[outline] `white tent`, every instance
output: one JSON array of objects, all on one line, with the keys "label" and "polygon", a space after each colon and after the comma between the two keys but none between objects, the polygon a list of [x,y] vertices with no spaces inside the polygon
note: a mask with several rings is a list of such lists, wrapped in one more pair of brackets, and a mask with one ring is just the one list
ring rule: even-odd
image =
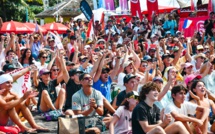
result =
[{"label": "white tent", "polygon": [[[94,22],[96,20],[100,20],[100,18],[103,12],[106,14],[110,15],[108,16],[116,15],[117,15],[117,14],[111,11],[107,11],[107,10],[103,8],[98,8],[100,9],[93,10],[94,18]],[[74,20],[80,19],[85,20],[87,20],[84,14],[82,12],[81,14],[75,17]]]}]

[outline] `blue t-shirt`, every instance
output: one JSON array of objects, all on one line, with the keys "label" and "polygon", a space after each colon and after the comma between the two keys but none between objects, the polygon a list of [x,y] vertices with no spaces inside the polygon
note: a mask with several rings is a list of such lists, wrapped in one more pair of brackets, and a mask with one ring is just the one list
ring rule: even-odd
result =
[{"label": "blue t-shirt", "polygon": [[102,93],[102,94],[109,102],[113,101],[111,99],[111,91],[110,93],[111,85],[112,81],[110,75],[108,78],[108,81],[104,83],[100,80],[102,79],[100,79],[96,82],[93,83],[93,88],[94,88]]}]

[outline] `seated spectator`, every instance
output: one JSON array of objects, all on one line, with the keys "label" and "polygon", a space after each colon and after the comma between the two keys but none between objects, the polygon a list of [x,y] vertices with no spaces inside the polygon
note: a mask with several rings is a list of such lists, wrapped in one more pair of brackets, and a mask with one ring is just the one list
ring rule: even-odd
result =
[{"label": "seated spectator", "polygon": [[44,113],[42,112],[47,112],[51,110],[55,110],[57,109],[62,110],[64,104],[65,98],[65,90],[61,88],[57,97],[57,93],[55,87],[63,80],[63,76],[60,76],[56,78],[58,79],[51,80],[50,76],[50,72],[48,69],[44,68],[39,71],[39,78],[42,80],[40,81],[37,79],[38,75],[38,71],[36,70],[35,69],[33,79],[35,87],[38,89],[39,93],[38,105],[37,106],[39,112]]},{"label": "seated spectator", "polygon": [[140,93],[139,100],[140,101],[134,109],[132,113],[132,133],[135,134],[158,134],[156,133],[163,134],[189,134],[184,125],[180,122],[176,122],[168,126],[166,126],[170,123],[171,119],[171,115],[167,114],[166,114],[164,118],[160,117],[160,111],[158,107],[154,104],[153,103],[158,100],[159,90],[160,90],[156,84],[152,82],[149,82],[144,85]]},{"label": "seated spectator", "polygon": [[98,115],[102,116],[103,114],[103,97],[101,93],[93,88],[92,89],[93,83],[93,78],[88,73],[84,73],[79,76],[79,80],[82,86],[82,89],[76,92],[72,97],[72,109],[75,115],[81,114],[85,116],[89,116]]},{"label": "seated spectator", "polygon": [[[213,119],[212,115],[213,115],[215,111],[214,112],[215,108],[215,105],[213,101],[207,98],[206,94],[207,92],[206,93],[207,88],[206,90],[205,85],[202,81],[196,80],[198,81],[194,81],[191,87],[190,94],[190,99],[189,97],[190,102],[191,102],[200,106],[210,109],[210,112],[208,116],[209,118],[209,120]],[[215,132],[215,124],[214,121],[212,125],[211,125],[208,120],[208,133]],[[196,114],[197,119],[198,117],[199,119],[201,115],[198,111]]]},{"label": "seated spectator", "polygon": [[121,105],[116,111],[113,116],[112,120],[109,127],[110,134],[122,134],[126,133],[128,134],[132,133],[131,122],[131,118],[132,112],[135,106],[137,105],[138,101],[139,94],[135,91],[132,91],[127,93],[125,98]]},{"label": "seated spectator", "polygon": [[[23,96],[23,97],[20,98],[15,94],[10,91],[12,87],[13,78],[8,74],[4,74],[0,76],[0,88],[2,93],[0,95],[0,126],[7,126],[10,121],[10,118],[21,130],[21,132],[32,132],[36,130],[39,132],[40,131],[50,131],[46,128],[44,128],[36,124],[32,115],[30,111],[25,104],[26,100],[26,99],[31,98],[37,96],[38,93],[30,91],[26,91]],[[21,111],[24,117],[28,122],[31,126],[33,128],[30,128],[24,125],[21,121],[18,115]]]},{"label": "seated spectator", "polygon": [[[172,88],[172,92],[171,94],[173,99],[172,103],[171,103],[165,108],[164,113],[165,114],[171,114],[172,118],[173,117],[171,121],[170,120],[170,124],[174,123],[174,121],[181,121],[189,132],[192,133],[194,132],[191,129],[191,128],[188,123],[191,122],[192,122],[192,124],[196,130],[200,131],[203,133],[207,133],[207,123],[208,119],[209,111],[208,109],[201,106],[199,106],[190,102],[185,101],[187,91],[189,91],[186,88],[181,85],[177,85],[179,86],[175,86]],[[193,117],[189,117],[188,114],[193,116],[197,113],[198,111],[201,116],[196,117],[198,118]]]}]

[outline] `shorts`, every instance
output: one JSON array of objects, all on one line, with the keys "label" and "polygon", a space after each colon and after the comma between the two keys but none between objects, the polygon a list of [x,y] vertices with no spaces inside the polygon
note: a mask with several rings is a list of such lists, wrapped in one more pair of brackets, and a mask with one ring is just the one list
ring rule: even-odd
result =
[{"label": "shorts", "polygon": [[[42,111],[39,105],[38,110],[38,112],[39,114],[44,113],[46,112]],[[48,111],[45,111],[47,112],[52,111],[50,108]]]}]

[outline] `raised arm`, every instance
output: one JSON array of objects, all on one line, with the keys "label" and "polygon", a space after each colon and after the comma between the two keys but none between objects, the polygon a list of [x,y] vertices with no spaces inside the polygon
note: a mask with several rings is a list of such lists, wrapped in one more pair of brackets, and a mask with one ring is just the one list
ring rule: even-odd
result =
[{"label": "raised arm", "polygon": [[172,62],[173,65],[175,66],[177,63],[181,55],[183,48],[182,44],[179,42],[178,41],[179,45],[179,49],[177,54],[174,58]]},{"label": "raised arm", "polygon": [[104,52],[104,53],[100,62],[99,66],[95,75],[93,79],[95,83],[96,82],[99,80],[102,70],[103,65],[104,67],[104,61],[106,57],[107,53]]},{"label": "raised arm", "polygon": [[110,74],[111,80],[114,81],[116,76],[118,72],[120,67],[120,63],[121,55],[119,51],[119,49],[116,54],[115,62],[116,60],[115,64],[116,63],[114,68],[113,69],[113,70]]},{"label": "raised arm", "polygon": [[133,57],[135,61],[134,62],[135,67],[138,68],[139,68],[141,62],[140,59],[133,49],[132,47],[132,43],[130,41],[130,46],[128,47],[129,51],[133,54]]},{"label": "raised arm", "polygon": [[14,81],[15,81],[26,73],[30,71],[35,68],[37,67],[34,65],[32,65],[30,66],[26,68],[25,68],[18,73],[14,74],[12,74],[13,80]]},{"label": "raised arm", "polygon": [[66,84],[68,83],[70,77],[68,72],[66,68],[66,65],[62,56],[60,59],[61,68],[63,73],[63,79]]},{"label": "raised arm", "polygon": [[93,67],[91,73],[90,71],[90,76],[93,77],[94,77],[94,76],[98,69],[98,67],[100,63],[102,58],[102,54],[100,52],[98,55],[98,58]]}]

